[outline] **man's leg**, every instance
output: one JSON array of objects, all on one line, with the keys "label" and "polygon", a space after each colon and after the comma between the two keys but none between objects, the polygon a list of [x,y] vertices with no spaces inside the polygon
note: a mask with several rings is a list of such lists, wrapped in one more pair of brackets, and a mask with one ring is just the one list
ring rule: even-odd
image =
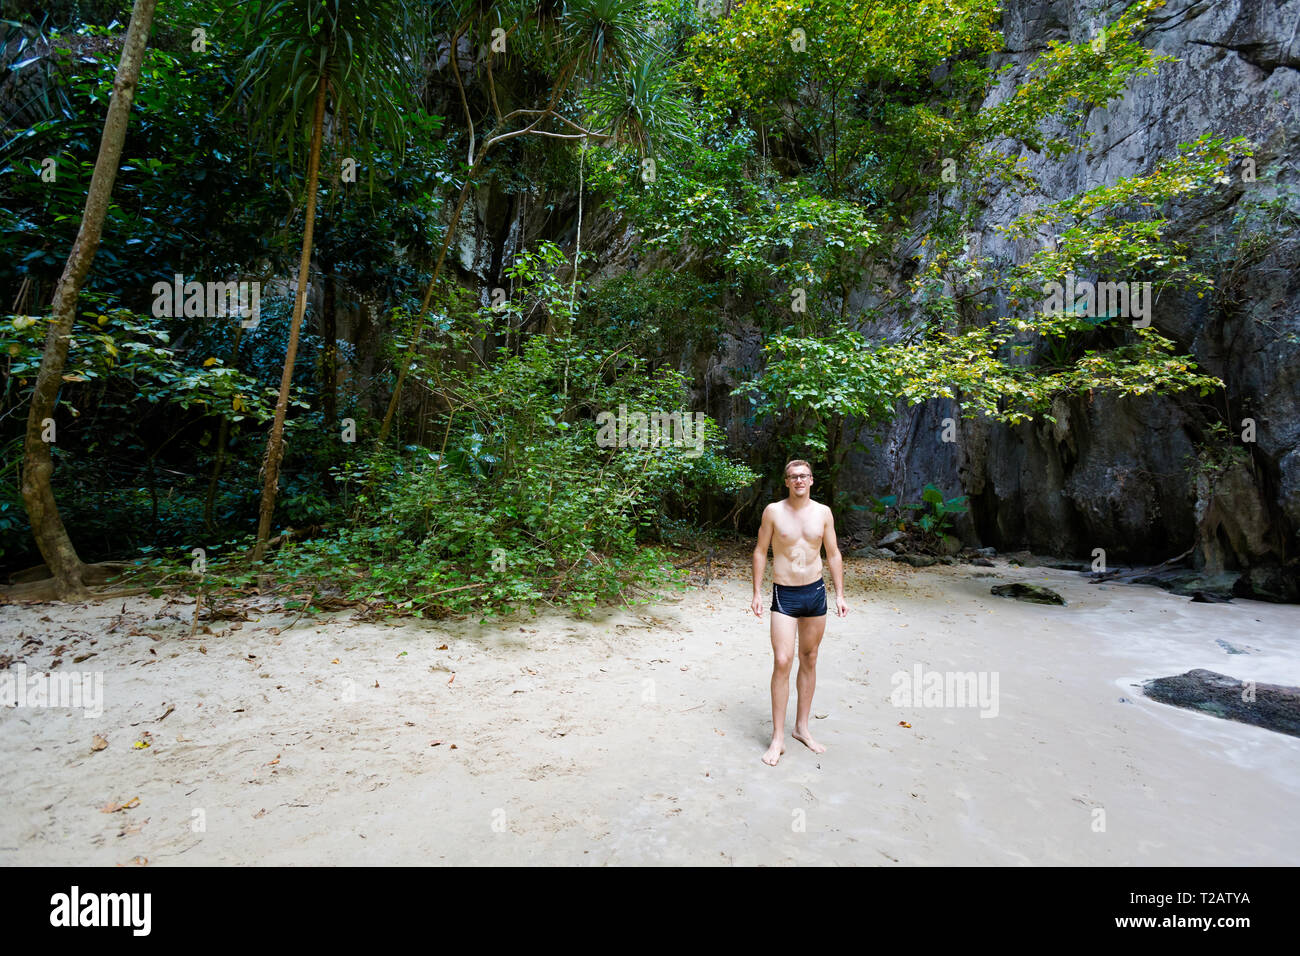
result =
[{"label": "man's leg", "polygon": [[789,691],[789,680],[795,649],[798,619],[773,611],[770,615],[771,622],[770,627],[771,639],[774,655],[774,665],[771,683],[773,734],[770,747],[762,757],[763,762],[775,766],[784,750],[784,730]]},{"label": "man's leg", "polygon": [[818,754],[826,750],[825,746],[814,740],[810,733],[809,722],[816,681],[816,666],[818,651],[826,626],[826,615],[798,618],[798,642],[799,666],[796,680],[797,694],[796,724],[792,736]]}]

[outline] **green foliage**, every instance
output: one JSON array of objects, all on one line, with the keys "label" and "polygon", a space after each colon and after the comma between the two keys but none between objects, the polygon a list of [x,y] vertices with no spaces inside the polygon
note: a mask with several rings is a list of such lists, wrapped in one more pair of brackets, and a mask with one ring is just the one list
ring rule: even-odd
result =
[{"label": "green foliage", "polygon": [[853,509],[869,511],[874,515],[873,536],[880,536],[886,529],[902,531],[916,537],[926,546],[934,545],[952,530],[955,515],[966,514],[968,497],[963,495],[945,499],[941,490],[935,484],[927,483],[922,490],[921,501],[899,505],[897,495],[871,496],[871,505],[851,505]]},{"label": "green foliage", "polygon": [[[165,321],[119,309],[82,312],[83,321],[74,328],[63,378],[65,385],[61,399],[74,417],[81,415],[77,405],[83,402],[100,414],[129,416],[128,407],[138,401],[180,409],[195,409],[236,422],[248,417],[260,422],[269,419],[275,396],[273,389],[261,388],[255,378],[225,365],[215,357],[191,367],[168,346],[171,336]],[[3,399],[5,411],[26,405],[41,361],[48,317],[0,315],[0,348],[7,357],[7,372]]]},{"label": "green foliage", "polygon": [[[1123,327],[1120,320],[1085,316],[1072,307],[1056,311],[1047,305],[1047,284],[1073,276],[1117,276],[1128,282],[1151,281],[1155,295],[1164,287],[1207,288],[1212,278],[1191,267],[1186,253],[1165,236],[1166,220],[1154,217],[1154,212],[1183,198],[1215,188],[1232,164],[1250,153],[1250,145],[1240,137],[1225,141],[1207,134],[1181,147],[1178,155],[1157,165],[1150,173],[1122,179],[1024,214],[1006,229],[1011,238],[1027,239],[1045,228],[1060,229],[1059,240],[1006,270],[941,241],[913,282],[915,292],[950,302],[944,288],[976,288],[1003,283],[1013,314],[973,328],[951,331],[938,324],[926,330],[922,339],[883,347],[883,356],[901,375],[901,397],[912,403],[939,396],[960,399],[965,416],[981,414],[1013,423],[1045,414],[1057,396],[1107,389],[1127,396],[1197,389],[1203,394],[1221,385],[1217,378],[1197,372],[1192,357],[1176,353],[1174,343],[1151,327]],[[1048,348],[1047,365],[1025,361],[1030,352]],[[1081,348],[1082,354],[1065,364]]]},{"label": "green foliage", "polygon": [[350,596],[385,602],[390,608],[439,613],[548,603],[584,609],[609,600],[633,601],[635,587],[669,582],[662,555],[637,543],[673,503],[689,505],[699,491],[743,487],[757,476],[720,456],[721,436],[715,426],[703,434],[704,453],[693,458],[681,447],[604,448],[599,445],[595,410],[681,410],[684,382],[678,374],[647,375],[628,368],[611,381],[604,375],[609,355],[577,349],[571,338],[534,335],[517,356],[501,350],[491,364],[461,371],[447,364],[430,376],[451,409],[436,449],[411,446],[406,458],[384,453],[358,463],[360,472],[381,475],[381,490],[361,498],[362,514],[353,528],[282,551],[276,562],[291,576],[312,576],[339,585]]},{"label": "green foliage", "polygon": [[790,416],[812,424],[812,430],[797,437],[797,441],[825,453],[825,426],[832,415],[858,419],[863,426],[883,421],[892,414],[898,390],[895,374],[878,349],[873,348],[861,334],[847,329],[840,329],[825,337],[776,336],[763,348],[773,354],[760,377],[737,388],[735,394],[750,394],[757,413],[762,416]]},{"label": "green foliage", "polygon": [[[948,123],[941,114],[959,106],[982,73],[954,70],[944,90],[932,85],[928,76],[936,65],[980,56],[997,48],[998,4],[992,0],[954,0],[925,4],[892,3],[885,0],[781,0],[775,3],[740,4],[689,43],[696,80],[706,101],[744,110],[753,125],[778,130],[791,129],[820,159],[819,173],[834,197],[856,181],[861,198],[881,199],[895,190],[901,176],[916,182],[915,139],[906,132]],[[927,109],[924,90],[946,105]]]},{"label": "green foliage", "polygon": [[[191,52],[188,41],[169,48],[151,43],[146,49],[120,168],[87,289],[112,292],[122,306],[141,311],[149,306],[152,284],[175,273],[224,272],[270,252],[277,244],[277,233],[266,225],[284,218],[284,195],[266,190],[264,178],[250,179],[239,166],[236,144],[248,139],[240,125],[218,116],[221,101],[229,94],[222,48],[215,35],[209,53]],[[87,26],[52,38],[55,54],[66,56],[67,67],[53,74],[48,85],[67,103],[14,135],[0,149],[0,290],[17,311],[34,311],[48,300],[79,226],[118,60],[114,46],[125,28],[120,24],[111,29]],[[42,177],[45,159],[53,160],[54,182]]]},{"label": "green foliage", "polygon": [[1241,466],[1249,466],[1250,454],[1240,442],[1237,435],[1222,422],[1212,422],[1206,428],[1202,439],[1197,443],[1194,454],[1187,456],[1187,464],[1193,479],[1192,486],[1212,497],[1216,487],[1230,472]]},{"label": "green foliage", "polygon": [[581,323],[583,333],[588,340],[610,349],[622,347],[644,357],[667,361],[688,348],[711,349],[723,334],[725,315],[722,309],[723,283],[700,280],[690,271],[661,269],[645,274],[629,271],[610,279],[591,292],[583,305]]},{"label": "green foliage", "polygon": [[[437,320],[436,349],[420,360],[414,373],[439,408],[427,445],[408,445],[403,456],[385,450],[356,458],[337,475],[338,481],[363,479],[358,514],[350,528],[283,550],[275,560],[288,576],[316,578],[391,609],[442,614],[477,608],[490,611],[543,603],[587,609],[602,601],[637,601],[636,589],[672,581],[663,556],[640,543],[658,535],[661,517],[675,510],[691,514],[705,494],[742,488],[757,479],[752,471],[725,458],[721,431],[707,419],[690,444],[610,445],[604,413],[689,414],[687,380],[674,370],[650,368],[637,354],[577,337],[571,328],[573,288],[554,278],[561,254],[553,244],[543,244],[518,258],[511,269],[514,293],[500,309],[482,308],[466,317],[457,303]],[[538,310],[553,331],[521,333],[518,349],[502,346],[489,356],[480,356],[480,335],[496,322],[517,329]]]},{"label": "green foliage", "polygon": [[918,513],[914,523],[921,533],[933,539],[941,538],[950,529],[954,515],[966,513],[968,509],[966,505],[967,496],[957,496],[946,500],[939,488],[932,484],[927,484],[922,491],[922,498],[920,502],[902,506]]}]

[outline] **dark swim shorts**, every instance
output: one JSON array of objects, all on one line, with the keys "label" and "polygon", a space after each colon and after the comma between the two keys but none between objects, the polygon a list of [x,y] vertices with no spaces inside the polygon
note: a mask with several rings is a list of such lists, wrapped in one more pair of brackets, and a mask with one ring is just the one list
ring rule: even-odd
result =
[{"label": "dark swim shorts", "polygon": [[827,598],[824,580],[820,579],[809,584],[797,586],[787,586],[774,583],[771,611],[794,617],[812,617],[827,615]]}]

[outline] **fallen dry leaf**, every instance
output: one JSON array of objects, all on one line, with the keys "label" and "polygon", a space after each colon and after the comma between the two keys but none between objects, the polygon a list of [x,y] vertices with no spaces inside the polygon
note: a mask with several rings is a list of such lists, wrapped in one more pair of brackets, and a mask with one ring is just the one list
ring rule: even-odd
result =
[{"label": "fallen dry leaf", "polygon": [[455,679],[455,672],[453,672],[451,677],[448,682],[448,686],[451,686]]},{"label": "fallen dry leaf", "polygon": [[138,796],[122,804],[111,802],[111,801],[101,808],[100,812],[107,813],[117,812],[122,810],[135,808],[140,802]]},{"label": "fallen dry leaf", "polygon": [[265,808],[263,808],[258,812],[252,816],[255,818],[260,818],[264,816],[267,812]]},{"label": "fallen dry leaf", "polygon": [[334,664],[338,664],[341,663],[340,659],[336,658],[332,659],[330,663]]},{"label": "fallen dry leaf", "polygon": [[148,858],[141,856],[135,856],[130,862],[138,866],[143,866],[148,865],[149,861]]},{"label": "fallen dry leaf", "polygon": [[911,728],[911,724],[905,721],[900,721],[898,725],[907,728]]},{"label": "fallen dry leaf", "polygon": [[156,722],[161,721],[171,714],[175,709],[175,705],[169,705],[166,710],[160,717],[156,718]]},{"label": "fallen dry leaf", "polygon": [[100,751],[104,749],[108,746],[108,740],[100,735],[94,734],[91,749],[92,753]]},{"label": "fallen dry leaf", "polygon": [[430,747],[436,747],[442,744],[443,742],[442,740],[439,740],[431,742]]},{"label": "fallen dry leaf", "polygon": [[203,654],[207,655],[207,650],[206,646],[201,644],[198,649]]},{"label": "fallen dry leaf", "polygon": [[437,648],[437,650],[448,650],[448,644],[444,644]]},{"label": "fallen dry leaf", "polygon": [[451,744],[449,749],[458,749],[456,744]]},{"label": "fallen dry leaf", "polygon": [[277,765],[280,761],[281,755],[277,754],[276,758],[275,758],[266,765],[270,766]]}]

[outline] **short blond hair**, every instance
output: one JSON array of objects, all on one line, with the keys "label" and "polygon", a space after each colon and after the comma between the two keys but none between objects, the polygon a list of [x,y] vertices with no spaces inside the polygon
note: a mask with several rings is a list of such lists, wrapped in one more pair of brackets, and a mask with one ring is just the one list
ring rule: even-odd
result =
[{"label": "short blond hair", "polygon": [[813,471],[812,466],[807,461],[801,460],[791,460],[786,464],[784,471],[784,476],[788,477],[789,469],[793,466],[802,466],[807,467],[810,473]]}]

